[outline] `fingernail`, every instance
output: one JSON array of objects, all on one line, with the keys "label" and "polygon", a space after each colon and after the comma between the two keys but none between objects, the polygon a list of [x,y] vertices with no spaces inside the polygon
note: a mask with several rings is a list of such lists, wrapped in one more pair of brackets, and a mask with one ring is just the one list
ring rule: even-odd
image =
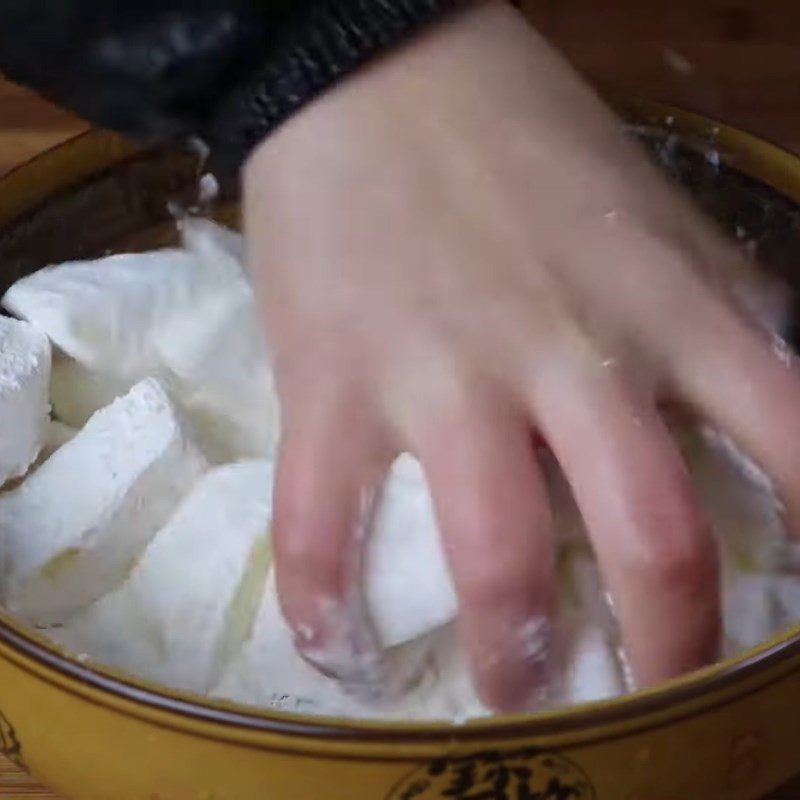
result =
[{"label": "fingernail", "polygon": [[377,492],[373,489],[363,491],[359,500],[358,520],[352,543],[345,583],[347,587],[343,597],[324,596],[310,602],[310,610],[305,622],[294,621],[295,646],[302,657],[322,674],[338,682],[345,693],[362,703],[377,704],[394,699],[403,694],[420,675],[411,666],[415,660],[390,657],[384,652],[368,612],[363,592],[363,567],[364,543],[370,530],[376,505]]},{"label": "fingernail", "polygon": [[386,684],[383,655],[369,622],[354,603],[342,603],[330,598],[318,599],[314,622],[298,623],[294,626],[295,646],[302,657],[322,674],[340,683],[345,692],[363,702],[375,702],[385,694]]}]

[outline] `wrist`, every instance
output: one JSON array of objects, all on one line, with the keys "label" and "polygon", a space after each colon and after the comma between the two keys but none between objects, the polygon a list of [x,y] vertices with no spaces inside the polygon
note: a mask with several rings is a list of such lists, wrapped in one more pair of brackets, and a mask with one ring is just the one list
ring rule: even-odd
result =
[{"label": "wrist", "polygon": [[382,53],[399,45],[461,3],[457,0],[339,0],[312,4],[308,14],[296,23],[287,25],[278,45],[268,61],[237,86],[222,103],[204,134],[212,151],[229,166],[239,166],[262,140],[295,113],[352,72]]}]

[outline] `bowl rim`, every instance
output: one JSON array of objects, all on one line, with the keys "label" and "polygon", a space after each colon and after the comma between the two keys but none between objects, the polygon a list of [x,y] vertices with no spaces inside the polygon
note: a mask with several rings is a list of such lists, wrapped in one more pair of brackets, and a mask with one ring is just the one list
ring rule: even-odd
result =
[{"label": "bowl rim", "polygon": [[[737,698],[780,680],[788,673],[800,670],[800,625],[755,648],[659,686],[599,702],[587,703],[540,713],[479,718],[457,726],[450,722],[380,721],[365,719],[349,719],[271,710],[173,690],[102,665],[77,660],[32,629],[28,629],[0,607],[0,644],[40,668],[53,672],[78,687],[94,690],[110,701],[126,701],[182,719],[222,726],[229,729],[307,739],[376,744],[424,743],[459,740],[562,735],[638,720],[700,701],[704,710],[733,701],[719,696],[741,685]],[[669,122],[676,133],[713,135],[715,143],[732,147],[736,168],[763,181],[800,203],[800,156],[767,140],[715,119],[663,103],[625,98],[611,103],[641,124]],[[96,146],[103,153],[67,185],[78,185],[85,178],[142,153],[114,134],[88,129],[42,152],[0,176],[0,194],[10,178],[15,181],[31,169],[70,153],[72,149],[91,154]],[[779,185],[763,176],[764,171],[776,174],[775,166],[790,173]],[[769,672],[770,677],[756,687],[747,687],[748,680]],[[698,712],[684,708],[683,715],[690,716]],[[777,676],[777,670],[792,665]]]},{"label": "bowl rim", "polygon": [[[125,701],[158,712],[164,712],[181,720],[209,724],[243,732],[275,734],[284,737],[359,744],[426,744],[453,740],[456,735],[459,741],[551,736],[594,732],[581,742],[615,739],[614,732],[597,732],[615,724],[640,721],[642,730],[660,726],[652,716],[671,711],[670,721],[695,716],[699,710],[687,707],[696,702],[703,712],[726,705],[781,681],[789,674],[800,671],[800,627],[794,627],[758,647],[653,688],[609,699],[530,714],[504,715],[472,719],[462,725],[449,722],[387,721],[302,714],[261,708],[172,689],[97,663],[80,661],[34,631],[29,631],[0,609],[0,644],[70,683],[72,689],[96,691],[108,702]],[[750,681],[762,675],[765,679],[752,687]]]}]

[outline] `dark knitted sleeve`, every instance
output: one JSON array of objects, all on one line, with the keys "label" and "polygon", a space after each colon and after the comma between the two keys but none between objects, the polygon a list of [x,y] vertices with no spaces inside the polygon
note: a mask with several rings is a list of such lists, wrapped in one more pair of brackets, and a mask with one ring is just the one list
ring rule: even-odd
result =
[{"label": "dark knitted sleeve", "polygon": [[143,139],[202,138],[220,160],[237,167],[260,140],[300,107],[369,58],[401,40],[454,4],[453,0],[117,0],[1,0],[0,5],[0,68],[9,78],[26,85],[95,123]]}]

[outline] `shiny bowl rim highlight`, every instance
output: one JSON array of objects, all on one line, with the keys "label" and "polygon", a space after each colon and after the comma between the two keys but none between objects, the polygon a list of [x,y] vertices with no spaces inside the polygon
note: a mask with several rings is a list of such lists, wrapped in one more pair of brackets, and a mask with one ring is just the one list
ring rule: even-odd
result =
[{"label": "shiny bowl rim highlight", "polygon": [[[378,721],[317,716],[269,710],[173,690],[108,667],[79,660],[18,621],[0,607],[0,644],[46,678],[48,672],[70,683],[72,691],[84,689],[107,698],[109,702],[121,700],[152,711],[176,715],[185,721],[219,725],[234,731],[366,744],[441,743],[452,739],[456,730],[460,740],[500,737],[572,735],[588,729],[633,721],[699,702],[705,709],[753,691],[752,679],[768,672],[773,683],[782,665],[796,661],[800,653],[800,625],[746,652],[653,688],[606,700],[530,714],[481,718],[457,725],[451,722]],[[714,140],[723,162],[761,181],[800,203],[800,157],[763,139],[704,116],[657,103],[625,100],[615,104],[619,110],[639,123],[664,126],[666,119],[674,133]],[[14,221],[21,206],[30,211],[43,196],[75,184],[136,154],[139,150],[112,134],[89,130],[39,155],[0,178],[0,226]],[[65,167],[64,159],[71,154],[81,165],[77,168]],[[13,208],[1,198],[17,190]],[[683,708],[688,716],[697,712]]]}]

